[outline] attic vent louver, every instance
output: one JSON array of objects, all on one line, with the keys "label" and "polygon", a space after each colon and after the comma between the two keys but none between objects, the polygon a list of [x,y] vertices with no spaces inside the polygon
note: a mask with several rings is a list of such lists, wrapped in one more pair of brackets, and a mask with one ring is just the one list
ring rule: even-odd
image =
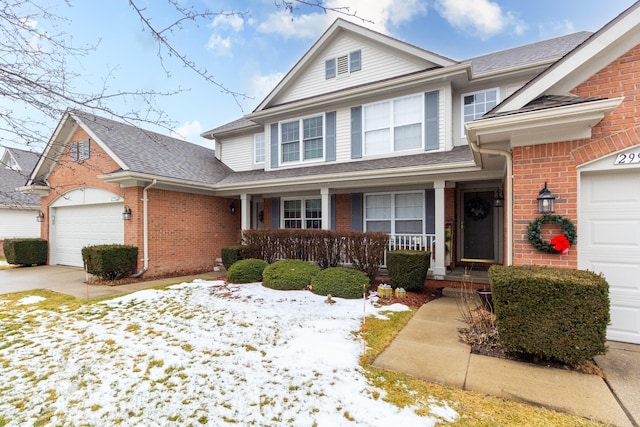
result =
[{"label": "attic vent louver", "polygon": [[349,63],[348,56],[346,55],[337,58],[337,65],[338,75],[342,75],[350,73],[349,72]]}]

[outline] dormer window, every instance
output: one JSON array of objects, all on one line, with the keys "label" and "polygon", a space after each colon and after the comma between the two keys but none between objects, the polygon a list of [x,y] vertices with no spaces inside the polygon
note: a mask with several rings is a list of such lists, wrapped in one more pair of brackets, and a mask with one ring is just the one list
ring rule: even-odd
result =
[{"label": "dormer window", "polygon": [[328,79],[349,75],[351,73],[361,70],[361,50],[357,50],[349,53],[348,55],[344,55],[336,58],[332,58],[325,61],[325,78]]}]

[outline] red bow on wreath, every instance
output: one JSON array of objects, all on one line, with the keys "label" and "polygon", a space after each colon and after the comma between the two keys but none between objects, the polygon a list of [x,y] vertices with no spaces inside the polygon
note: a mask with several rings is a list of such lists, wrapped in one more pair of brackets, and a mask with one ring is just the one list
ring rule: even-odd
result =
[{"label": "red bow on wreath", "polygon": [[562,255],[568,253],[570,246],[568,239],[563,235],[558,235],[550,240],[550,243],[555,251],[559,252]]}]

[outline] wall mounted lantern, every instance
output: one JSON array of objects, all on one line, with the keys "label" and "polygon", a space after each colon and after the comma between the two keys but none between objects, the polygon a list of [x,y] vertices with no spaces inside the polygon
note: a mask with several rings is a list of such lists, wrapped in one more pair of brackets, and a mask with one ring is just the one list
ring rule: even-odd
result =
[{"label": "wall mounted lantern", "polygon": [[231,214],[235,214],[236,210],[236,206],[235,206],[234,202],[231,202],[229,206],[229,209]]},{"label": "wall mounted lantern", "polygon": [[494,197],[494,207],[503,207],[504,205],[504,195],[502,189],[497,189],[495,194]]},{"label": "wall mounted lantern", "polygon": [[131,220],[132,211],[130,207],[127,205],[125,205],[124,210],[122,214],[122,219],[125,220]]},{"label": "wall mounted lantern", "polygon": [[37,223],[38,222],[44,222],[44,220],[45,216],[43,212],[39,212],[36,216]]},{"label": "wall mounted lantern", "polygon": [[544,188],[540,190],[537,198],[538,206],[538,213],[543,214],[554,213],[554,202],[556,197],[552,195],[550,191],[547,187],[547,182],[545,182]]}]

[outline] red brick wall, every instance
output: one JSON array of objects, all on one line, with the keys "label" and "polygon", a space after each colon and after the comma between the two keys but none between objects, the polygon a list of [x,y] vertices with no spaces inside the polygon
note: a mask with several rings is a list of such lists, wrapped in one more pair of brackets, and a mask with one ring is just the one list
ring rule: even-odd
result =
[{"label": "red brick wall", "polygon": [[336,214],[335,223],[336,221],[336,231],[341,232],[346,232],[351,231],[351,194],[337,194],[335,198],[335,202],[336,206],[335,210]]},{"label": "red brick wall", "polygon": [[[216,264],[215,260],[221,256],[221,248],[239,242],[240,216],[239,210],[232,216],[228,208],[230,200],[224,198],[160,190],[151,188],[148,192],[149,206],[149,269],[145,275],[150,277],[179,272],[192,273],[211,271]],[[106,183],[97,176],[120,168],[96,143],[92,141],[90,158],[84,161],[75,162],[71,161],[69,144],[49,177],[49,182],[52,188],[50,195],[41,199],[42,212],[48,212],[48,206],[62,194],[79,187],[91,187],[105,189],[120,196],[132,210],[132,219],[124,222],[124,243],[139,247],[138,269],[142,268],[144,255],[143,222],[143,187],[120,188],[119,184]],[[82,128],[77,129],[70,141],[79,141],[90,137]],[[42,229],[42,237],[48,240],[49,234],[48,221],[44,221]]]},{"label": "red brick wall", "polygon": [[[519,265],[533,264],[577,268],[577,246],[572,247],[569,253],[563,256],[546,254],[538,251],[529,243],[526,233],[529,222],[538,216],[536,198],[546,180],[553,194],[557,195],[555,213],[571,219],[578,228],[578,240],[580,236],[580,229],[577,220],[577,167],[582,164],[597,159],[638,143],[640,139],[640,126],[635,122],[640,114],[640,44],[573,90],[576,95],[606,98],[625,97],[622,104],[593,128],[591,139],[513,148],[514,172],[514,264]],[[544,240],[547,240],[560,233],[560,228],[546,223],[543,227]]]}]

